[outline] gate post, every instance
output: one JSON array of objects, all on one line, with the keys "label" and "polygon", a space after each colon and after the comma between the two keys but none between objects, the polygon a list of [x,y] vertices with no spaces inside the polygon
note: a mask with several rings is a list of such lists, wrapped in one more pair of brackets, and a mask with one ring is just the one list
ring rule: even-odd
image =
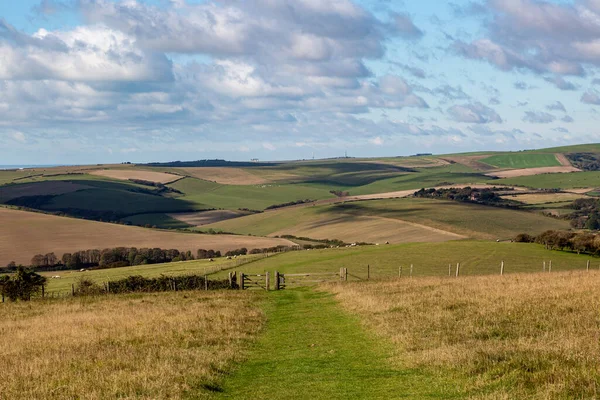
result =
[{"label": "gate post", "polygon": [[277,271],[275,271],[275,290],[278,291],[280,290],[280,273]]},{"label": "gate post", "polygon": [[268,271],[267,270],[265,277],[265,281],[266,286],[265,286],[267,291],[270,291],[270,275]]},{"label": "gate post", "polygon": [[239,285],[240,290],[244,290],[244,274],[245,273],[241,272],[238,277]]}]

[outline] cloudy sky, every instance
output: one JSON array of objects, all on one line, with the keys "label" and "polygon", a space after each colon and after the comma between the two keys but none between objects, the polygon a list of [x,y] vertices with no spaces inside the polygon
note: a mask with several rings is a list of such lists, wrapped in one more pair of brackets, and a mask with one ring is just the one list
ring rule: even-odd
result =
[{"label": "cloudy sky", "polygon": [[600,141],[600,0],[451,0],[136,0],[0,0],[0,164],[61,164],[215,158],[273,160],[341,156],[391,156],[425,152],[442,153],[478,150],[511,150]]}]

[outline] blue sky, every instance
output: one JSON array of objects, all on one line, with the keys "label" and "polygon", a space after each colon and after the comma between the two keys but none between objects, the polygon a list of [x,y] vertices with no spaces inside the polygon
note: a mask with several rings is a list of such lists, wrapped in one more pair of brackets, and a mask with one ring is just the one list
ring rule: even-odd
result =
[{"label": "blue sky", "polygon": [[0,164],[134,162],[213,158],[274,160],[340,156],[392,156],[426,152],[443,153],[482,150],[513,150],[600,141],[596,129],[600,99],[600,2],[596,0],[553,1],[519,0],[392,1],[388,0],[204,0],[23,0],[19,2],[0,2]]}]

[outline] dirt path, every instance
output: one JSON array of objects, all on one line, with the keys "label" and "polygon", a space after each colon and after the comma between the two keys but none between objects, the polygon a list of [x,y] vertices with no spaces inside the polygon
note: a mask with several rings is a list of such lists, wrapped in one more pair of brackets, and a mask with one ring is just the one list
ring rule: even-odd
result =
[{"label": "dirt path", "polygon": [[364,330],[359,319],[342,310],[332,294],[305,288],[268,293],[266,309],[268,321],[266,331],[251,351],[249,359],[220,388],[217,398],[236,399],[389,399],[453,398],[450,388],[433,377],[414,369],[403,369],[390,363],[393,350],[390,342]]},{"label": "dirt path", "polygon": [[572,165],[568,158],[567,158],[565,154],[557,153],[556,152],[555,156],[562,166],[572,167]]}]

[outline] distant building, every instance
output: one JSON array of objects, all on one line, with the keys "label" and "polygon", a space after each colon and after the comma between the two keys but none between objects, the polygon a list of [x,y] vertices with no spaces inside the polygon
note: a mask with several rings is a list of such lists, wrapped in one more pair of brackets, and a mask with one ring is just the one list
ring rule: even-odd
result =
[{"label": "distant building", "polygon": [[259,159],[257,158],[253,158],[249,161],[256,163],[260,162],[259,161]]}]

